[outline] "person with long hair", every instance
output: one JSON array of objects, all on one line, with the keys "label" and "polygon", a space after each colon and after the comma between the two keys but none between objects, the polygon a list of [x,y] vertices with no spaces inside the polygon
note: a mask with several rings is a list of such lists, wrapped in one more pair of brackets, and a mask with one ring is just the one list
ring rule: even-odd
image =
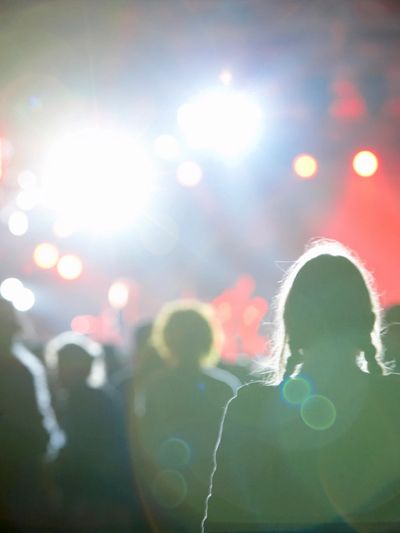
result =
[{"label": "person with long hair", "polygon": [[351,251],[335,241],[320,241],[313,244],[287,273],[276,301],[275,334],[269,367],[260,381],[243,386],[228,405],[221,428],[203,526],[203,531],[397,531],[400,523],[400,464],[399,383],[385,366],[380,339],[380,312],[378,299],[371,276]]}]

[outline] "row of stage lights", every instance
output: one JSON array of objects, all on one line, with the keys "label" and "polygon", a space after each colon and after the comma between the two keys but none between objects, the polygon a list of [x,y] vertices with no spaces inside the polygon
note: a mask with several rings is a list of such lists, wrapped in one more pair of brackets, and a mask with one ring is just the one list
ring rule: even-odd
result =
[{"label": "row of stage lights", "polygon": [[[26,212],[32,210],[40,200],[40,191],[32,184],[35,177],[31,172],[24,172],[22,182],[25,176],[30,176],[30,186],[24,185],[22,189],[18,194],[16,198],[16,209],[8,216],[8,226],[10,233],[16,236],[22,236],[29,230],[29,219]],[[355,154],[352,161],[352,166],[355,173],[362,177],[371,177],[378,171],[379,163],[377,156],[372,151],[362,150]],[[200,165],[194,161],[187,160],[181,163],[177,169],[177,179],[180,184],[185,187],[195,187],[200,184],[203,177],[203,171]],[[302,179],[309,179],[314,178],[318,174],[319,166],[317,159],[312,155],[307,153],[303,153],[296,156],[292,163],[292,168],[295,175]],[[53,231],[55,236],[61,238],[70,236],[77,228],[75,222],[65,213],[54,222]],[[114,207],[118,208],[118,201]],[[161,141],[167,143],[165,138]],[[106,210],[107,206],[102,206]]]}]

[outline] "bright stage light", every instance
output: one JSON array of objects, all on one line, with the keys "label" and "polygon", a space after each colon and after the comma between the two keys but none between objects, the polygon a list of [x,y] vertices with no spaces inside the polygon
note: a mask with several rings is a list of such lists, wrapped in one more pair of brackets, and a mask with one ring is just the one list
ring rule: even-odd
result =
[{"label": "bright stage light", "polygon": [[12,302],[14,306],[18,311],[25,312],[31,309],[35,303],[35,298],[34,294],[29,288],[23,287],[16,295]]},{"label": "bright stage light", "polygon": [[0,294],[5,300],[9,301],[13,301],[16,296],[23,288],[23,283],[19,279],[11,277],[13,278],[8,278],[3,281],[0,286]]},{"label": "bright stage light", "polygon": [[51,148],[46,162],[43,182],[44,198],[47,206],[55,211],[62,218],[72,218],[78,228],[98,233],[116,231],[133,222],[148,206],[155,187],[155,174],[150,160],[142,147],[133,138],[107,130],[87,129],[79,133],[66,137]]},{"label": "bright stage light", "polygon": [[202,93],[178,109],[178,123],[185,135],[189,144],[193,149],[213,152],[225,158],[237,159],[246,154],[255,144],[261,135],[263,123],[263,115],[259,106],[250,95],[232,90],[227,87]]},{"label": "bright stage light", "polygon": [[57,266],[57,270],[60,276],[61,277],[66,280],[74,280],[79,278],[82,272],[83,268],[82,262],[79,257],[71,254],[68,254],[61,257],[58,262]]},{"label": "bright stage light", "polygon": [[129,288],[128,284],[123,281],[115,281],[110,287],[108,293],[108,299],[111,306],[115,309],[120,310],[124,308],[127,304],[129,297]]},{"label": "bright stage light", "polygon": [[160,135],[155,139],[154,144],[154,149],[157,156],[162,159],[170,161],[176,160],[180,156],[181,150],[179,143],[176,138],[170,135]]},{"label": "bright stage light", "polygon": [[223,70],[222,70],[219,76],[219,78],[222,84],[226,86],[229,86],[232,82],[233,78],[232,74],[229,70],[225,69]]},{"label": "bright stage light", "polygon": [[27,216],[24,212],[20,211],[14,211],[10,216],[8,220],[8,226],[9,230],[12,234],[16,236],[20,236],[24,235],[27,231],[29,227],[29,221]]},{"label": "bright stage light", "polygon": [[193,187],[197,186],[200,182],[202,178],[202,170],[200,166],[196,162],[192,161],[185,161],[178,166],[177,173],[177,179],[180,184],[186,187]]},{"label": "bright stage light", "polygon": [[365,150],[359,152],[354,156],[353,161],[353,169],[359,176],[364,177],[369,177],[375,174],[378,168],[379,163],[377,157],[374,153],[370,151]]},{"label": "bright stage light", "polygon": [[33,189],[24,189],[19,192],[16,198],[16,204],[18,208],[24,211],[28,211],[34,208],[38,201],[38,192]]},{"label": "bright stage light", "polygon": [[318,168],[317,162],[315,158],[308,154],[300,154],[294,159],[293,164],[293,169],[296,174],[300,177],[304,179],[308,179],[313,177],[316,175]]},{"label": "bright stage light", "polygon": [[59,257],[59,252],[56,246],[50,243],[42,243],[37,245],[34,251],[33,256],[34,261],[39,268],[46,269],[50,269],[56,265]]}]

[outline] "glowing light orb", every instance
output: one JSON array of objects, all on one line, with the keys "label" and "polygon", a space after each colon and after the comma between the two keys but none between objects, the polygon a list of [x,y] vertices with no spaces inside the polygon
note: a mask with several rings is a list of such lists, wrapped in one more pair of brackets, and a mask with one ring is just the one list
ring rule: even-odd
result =
[{"label": "glowing light orb", "polygon": [[158,503],[158,504],[167,509],[173,509],[182,504],[186,497],[188,490],[186,481],[182,474],[177,470],[167,469],[160,472],[153,483],[152,489],[153,495]]},{"label": "glowing light orb", "polygon": [[219,78],[222,84],[226,86],[232,85],[231,84],[233,80],[233,76],[231,72],[229,70],[225,69],[223,70],[222,70],[219,76]]},{"label": "glowing light orb", "polygon": [[29,221],[27,216],[24,212],[20,211],[14,211],[10,216],[8,220],[8,227],[10,232],[15,236],[20,236],[24,235],[27,231],[29,227]]},{"label": "glowing light orb", "polygon": [[74,135],[69,135],[51,147],[46,161],[42,185],[45,204],[62,218],[73,218],[76,226],[83,230],[101,234],[117,231],[130,224],[147,209],[156,186],[154,168],[143,147],[133,138],[116,132],[94,128],[89,128]]},{"label": "glowing light orb", "polygon": [[122,281],[115,281],[110,287],[108,293],[108,299],[111,306],[115,309],[123,309],[127,305],[129,297],[129,286],[126,282]]},{"label": "glowing light orb", "polygon": [[368,177],[373,176],[376,172],[378,168],[379,164],[377,156],[371,151],[364,150],[359,152],[354,156],[353,161],[353,168],[356,173],[357,174],[362,177]]},{"label": "glowing light orb", "polygon": [[175,468],[180,468],[190,463],[191,455],[191,450],[187,442],[182,439],[178,438],[170,438],[161,443],[159,457],[160,463],[166,467]]},{"label": "glowing light orb", "polygon": [[302,403],[301,410],[301,416],[304,423],[312,429],[318,431],[323,431],[332,427],[336,419],[336,409],[332,401],[324,396],[320,395],[311,395]]},{"label": "glowing light orb", "polygon": [[23,288],[23,283],[17,278],[12,277],[6,279],[1,283],[0,288],[0,294],[4,299],[8,301],[12,301],[16,296]]},{"label": "glowing light orb", "polygon": [[195,187],[201,182],[203,174],[202,170],[199,164],[193,161],[183,161],[179,166],[177,170],[177,179],[180,184],[186,187]]},{"label": "glowing light orb", "polygon": [[186,138],[191,148],[214,153],[224,158],[234,160],[243,156],[251,150],[257,142],[261,134],[263,125],[263,115],[261,109],[252,96],[226,88],[211,90],[200,94],[178,109],[178,123]]},{"label": "glowing light orb", "polygon": [[170,135],[160,135],[155,139],[154,144],[154,149],[156,154],[159,158],[172,161],[177,159],[181,153],[181,149],[179,143],[176,138]]},{"label": "glowing light orb", "polygon": [[300,404],[307,399],[310,394],[311,390],[310,384],[303,378],[297,377],[299,378],[289,378],[284,384],[282,392],[284,397],[286,401],[292,404]]},{"label": "glowing light orb", "polygon": [[57,266],[57,270],[60,276],[61,277],[66,280],[74,280],[80,277],[83,270],[82,262],[78,256],[70,254],[68,254],[61,257],[58,262]]},{"label": "glowing light orb", "polygon": [[35,263],[39,268],[46,269],[51,269],[56,265],[59,258],[59,252],[56,246],[50,243],[41,243],[35,247],[33,254],[33,258]]},{"label": "glowing light orb", "polygon": [[19,311],[24,312],[30,310],[34,306],[35,302],[35,296],[33,292],[29,289],[24,286],[15,296],[12,301],[14,308]]},{"label": "glowing light orb", "polygon": [[308,154],[300,154],[294,159],[293,164],[293,169],[296,174],[300,177],[304,179],[308,179],[313,177],[316,175],[318,168],[318,164],[315,158]]}]

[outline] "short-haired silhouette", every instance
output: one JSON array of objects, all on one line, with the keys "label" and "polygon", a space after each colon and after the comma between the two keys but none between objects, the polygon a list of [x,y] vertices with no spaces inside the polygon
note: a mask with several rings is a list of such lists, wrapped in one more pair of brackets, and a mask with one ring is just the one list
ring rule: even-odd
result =
[{"label": "short-haired silhouette", "polygon": [[361,264],[346,248],[335,242],[319,242],[310,248],[292,267],[283,282],[276,306],[276,335],[270,369],[262,381],[244,386],[228,405],[215,458],[215,464],[203,527],[207,531],[350,531],[395,531],[399,525],[400,427],[398,423],[399,399],[397,376],[390,376],[383,362],[379,334],[380,323],[378,302],[371,278]]},{"label": "short-haired silhouette", "polygon": [[154,329],[154,341],[162,357],[168,362],[168,368],[157,375],[147,386],[145,408],[142,420],[138,422],[141,439],[140,443],[144,466],[142,474],[142,482],[152,517],[159,526],[163,523],[164,530],[185,531],[195,531],[200,529],[204,500],[207,494],[208,482],[212,467],[212,453],[216,443],[218,430],[225,404],[233,395],[240,384],[236,378],[227,372],[208,365],[217,360],[216,343],[217,328],[214,324],[210,308],[204,304],[183,301],[166,305],[156,319]]}]

